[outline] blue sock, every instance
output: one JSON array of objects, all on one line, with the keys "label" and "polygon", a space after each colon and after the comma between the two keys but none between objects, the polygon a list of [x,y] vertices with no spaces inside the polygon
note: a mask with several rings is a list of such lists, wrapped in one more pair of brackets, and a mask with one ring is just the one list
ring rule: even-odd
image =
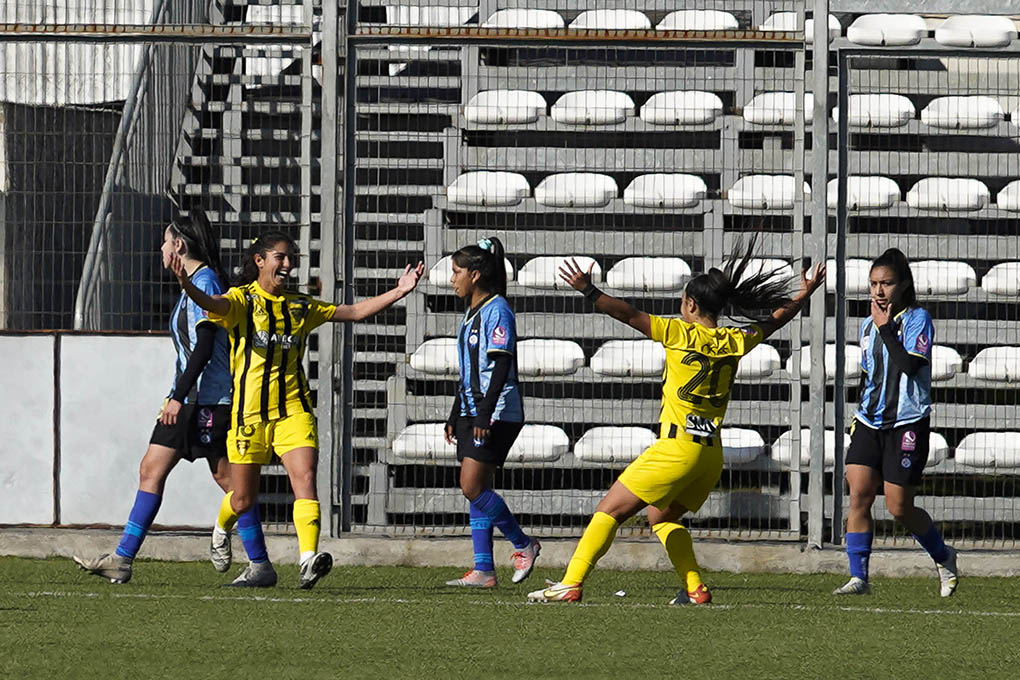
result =
[{"label": "blue sock", "polygon": [[161,504],[161,496],[140,490],[138,490],[119,544],[115,551],[117,555],[131,559],[135,557],[148,532]]},{"label": "blue sock", "polygon": [[470,504],[470,523],[472,540],[474,552],[474,569],[481,571],[494,571],[493,548],[493,525],[491,520],[477,509],[474,504]]},{"label": "blue sock", "polygon": [[493,525],[501,531],[506,538],[512,542],[515,548],[522,549],[529,545],[530,539],[523,531],[501,497],[491,489],[485,489],[471,504],[480,514],[489,518]]},{"label": "blue sock", "polygon": [[851,576],[857,577],[867,581],[870,555],[872,547],[873,532],[846,532],[846,549],[848,557]]},{"label": "blue sock", "polygon": [[260,519],[259,507],[256,502],[251,508],[239,516],[236,525],[244,547],[251,563],[263,563],[268,561],[268,554]]},{"label": "blue sock", "polygon": [[941,564],[948,558],[949,554],[941,534],[935,524],[933,523],[927,532],[922,536],[914,535],[915,538],[937,564]]}]

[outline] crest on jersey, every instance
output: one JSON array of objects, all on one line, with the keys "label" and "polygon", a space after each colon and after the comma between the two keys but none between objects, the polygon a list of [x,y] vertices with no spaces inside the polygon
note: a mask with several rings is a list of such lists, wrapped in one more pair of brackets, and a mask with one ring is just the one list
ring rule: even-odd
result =
[{"label": "crest on jersey", "polygon": [[491,331],[490,342],[492,345],[503,346],[507,345],[508,335],[507,330],[502,326],[498,326]]},{"label": "crest on jersey", "polygon": [[479,337],[477,332],[472,332],[468,339],[468,343],[472,346],[476,346],[479,341]]}]

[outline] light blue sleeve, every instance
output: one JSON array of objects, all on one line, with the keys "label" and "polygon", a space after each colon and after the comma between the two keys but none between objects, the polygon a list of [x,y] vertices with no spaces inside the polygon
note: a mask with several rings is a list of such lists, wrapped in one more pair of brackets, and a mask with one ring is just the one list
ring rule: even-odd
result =
[{"label": "light blue sleeve", "polygon": [[[212,269],[204,268],[195,274],[192,278],[192,283],[203,292],[210,296],[223,294],[224,290],[219,278]],[[189,297],[187,302],[188,306],[188,318],[193,319],[195,328],[200,323],[207,322],[211,322],[208,312],[201,308]]]},{"label": "light blue sleeve", "polygon": [[486,315],[483,329],[486,335],[487,343],[487,353],[504,352],[512,355],[516,353],[516,323],[514,313],[506,305],[501,305]]},{"label": "light blue sleeve", "polygon": [[932,319],[929,313],[920,307],[908,314],[904,322],[902,336],[903,345],[909,354],[922,357],[930,362],[934,343],[934,328]]}]

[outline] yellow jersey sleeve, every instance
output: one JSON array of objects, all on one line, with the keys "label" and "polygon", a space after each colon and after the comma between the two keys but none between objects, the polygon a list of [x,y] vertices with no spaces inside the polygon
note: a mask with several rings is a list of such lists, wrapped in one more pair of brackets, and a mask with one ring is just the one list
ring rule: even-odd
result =
[{"label": "yellow jersey sleeve", "polygon": [[307,317],[305,323],[305,332],[309,332],[332,319],[337,306],[331,303],[315,299],[309,301]]},{"label": "yellow jersey sleeve", "polygon": [[209,312],[209,320],[218,325],[226,329],[230,329],[238,325],[244,317],[250,303],[242,288],[236,287],[230,287],[225,294],[221,297],[229,302],[230,308],[226,314],[221,316],[213,312]]},{"label": "yellow jersey sleeve", "polygon": [[694,325],[677,318],[666,318],[653,315],[649,315],[650,321],[650,338],[670,349],[692,349],[695,342],[693,331]]},{"label": "yellow jersey sleeve", "polygon": [[740,356],[744,356],[764,340],[764,334],[760,326],[756,324],[752,324],[744,327],[728,329],[732,332],[733,337],[732,342],[737,350],[735,353]]}]

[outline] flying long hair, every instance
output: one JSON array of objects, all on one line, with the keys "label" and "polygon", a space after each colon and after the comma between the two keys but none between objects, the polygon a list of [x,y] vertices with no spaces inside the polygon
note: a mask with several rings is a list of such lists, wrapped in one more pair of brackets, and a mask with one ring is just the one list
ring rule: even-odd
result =
[{"label": "flying long hair", "polygon": [[500,240],[495,236],[481,239],[478,243],[466,246],[461,248],[453,254],[452,261],[459,267],[472,271],[478,271],[480,275],[478,286],[487,292],[506,296],[507,288],[507,279],[504,261],[505,250]]},{"label": "flying long hair", "polygon": [[211,268],[225,286],[228,280],[225,270],[221,262],[219,240],[205,214],[201,209],[192,208],[187,217],[178,217],[169,226],[170,231],[173,236],[184,241],[187,249],[188,256],[205,264]]},{"label": "flying long hair", "polygon": [[241,264],[238,270],[236,285],[244,286],[258,279],[259,271],[254,259],[256,254],[264,258],[273,247],[282,242],[287,243],[294,255],[293,260],[295,267],[297,262],[297,245],[293,238],[284,232],[276,230],[264,232],[250,244],[243,254]]},{"label": "flying long hair", "polygon": [[755,255],[756,237],[752,237],[745,246],[741,239],[735,243],[730,255],[722,269],[712,268],[689,281],[685,289],[686,295],[692,299],[702,312],[710,316],[717,317],[721,314],[761,322],[767,319],[777,308],[788,305],[791,301],[790,292],[792,281],[783,275],[781,270],[760,271],[744,274]]},{"label": "flying long hair", "polygon": [[903,252],[896,248],[889,248],[873,262],[869,271],[873,271],[877,267],[886,267],[893,271],[899,284],[896,303],[899,309],[903,309],[917,306],[917,299],[914,281],[908,259]]}]

